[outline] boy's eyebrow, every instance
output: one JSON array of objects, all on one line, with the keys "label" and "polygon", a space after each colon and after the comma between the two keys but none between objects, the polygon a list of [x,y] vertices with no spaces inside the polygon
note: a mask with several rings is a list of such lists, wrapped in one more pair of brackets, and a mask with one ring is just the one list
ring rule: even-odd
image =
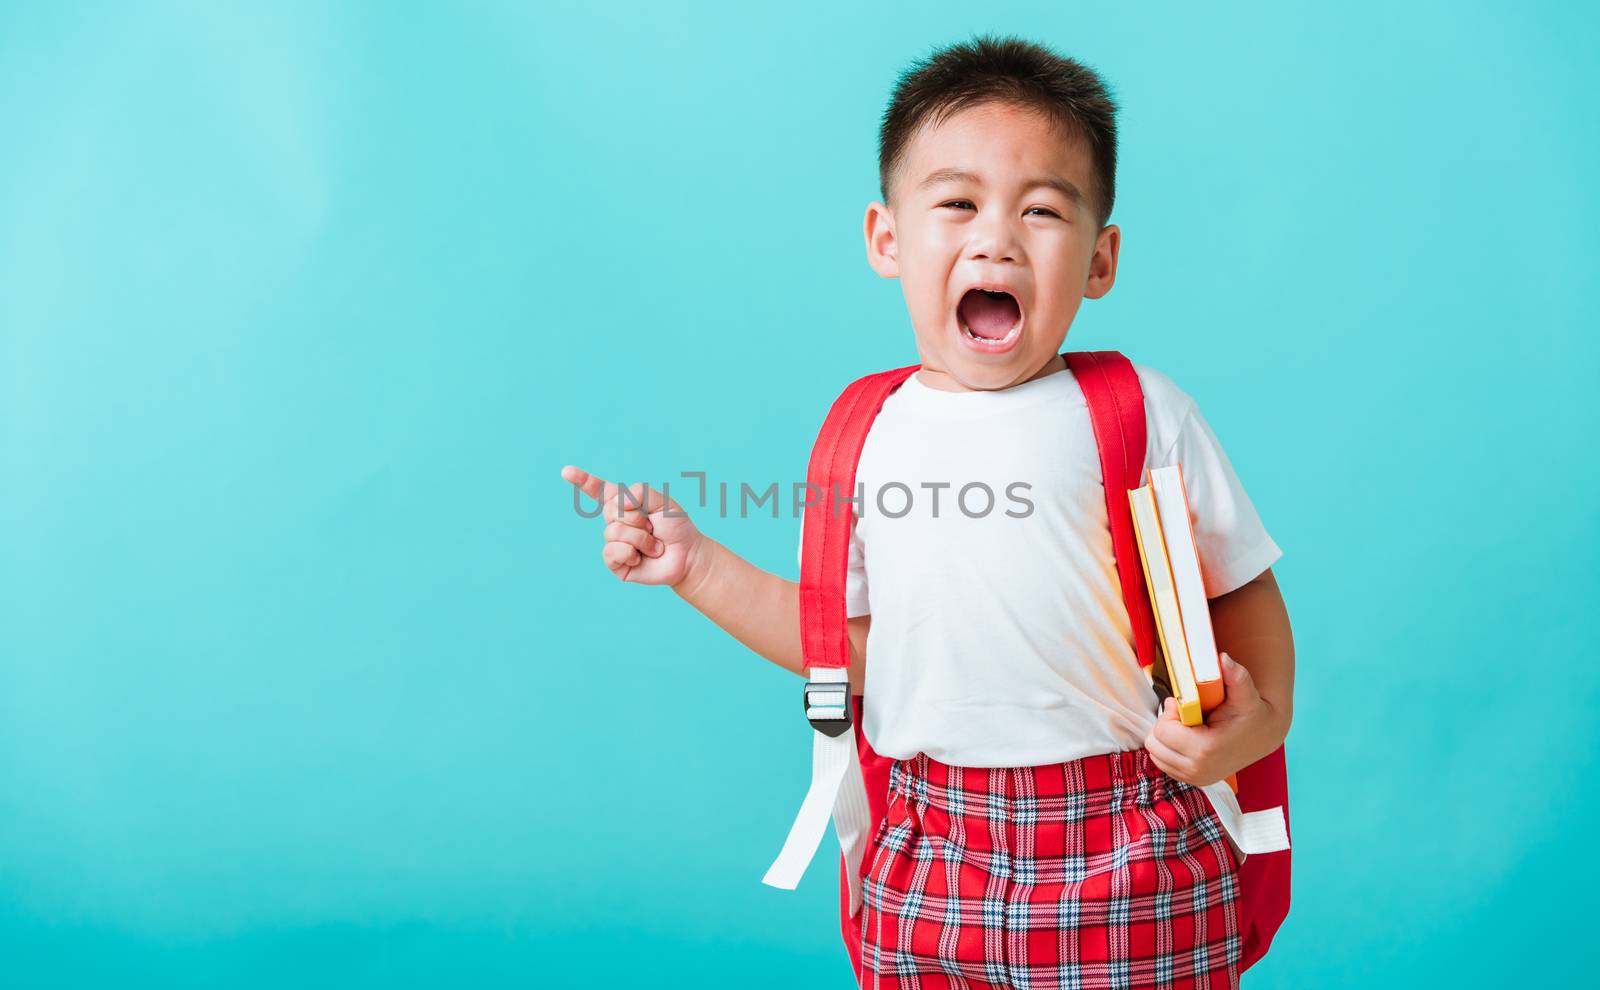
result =
[{"label": "boy's eyebrow", "polygon": [[[1076,204],[1084,202],[1084,197],[1080,190],[1070,181],[1054,175],[1047,174],[1029,179],[1025,184],[1025,188],[1030,189],[1041,187],[1051,188]],[[969,181],[979,185],[983,185],[981,177],[971,171],[954,167],[936,169],[921,181],[918,187],[920,191],[945,182],[962,181]]]}]

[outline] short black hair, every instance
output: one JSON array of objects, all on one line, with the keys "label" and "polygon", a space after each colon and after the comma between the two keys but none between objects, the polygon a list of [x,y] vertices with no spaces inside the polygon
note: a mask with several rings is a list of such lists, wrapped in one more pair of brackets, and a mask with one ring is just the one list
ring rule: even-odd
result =
[{"label": "short black hair", "polygon": [[916,61],[900,75],[882,120],[879,137],[879,182],[883,202],[888,205],[891,180],[903,164],[908,145],[925,122],[935,126],[961,110],[994,100],[1039,112],[1063,134],[1083,139],[1091,154],[1095,188],[1085,193],[1093,202],[1101,227],[1109,220],[1115,195],[1117,106],[1106,84],[1092,68],[1036,43],[1014,37],[983,35],[935,50],[931,55]]}]

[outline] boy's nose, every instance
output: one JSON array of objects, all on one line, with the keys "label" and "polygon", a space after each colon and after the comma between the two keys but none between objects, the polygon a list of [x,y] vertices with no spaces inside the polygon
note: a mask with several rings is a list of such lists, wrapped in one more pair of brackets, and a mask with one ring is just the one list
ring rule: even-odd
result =
[{"label": "boy's nose", "polygon": [[1020,250],[1015,234],[1008,225],[1001,221],[989,223],[976,230],[973,238],[968,247],[968,256],[970,260],[1015,262],[1020,254]]},{"label": "boy's nose", "polygon": [[[971,255],[971,260],[991,260],[990,254],[980,252],[976,252]],[[991,259],[999,261],[1014,262],[1015,258],[1009,254],[1000,254],[997,258]]]}]

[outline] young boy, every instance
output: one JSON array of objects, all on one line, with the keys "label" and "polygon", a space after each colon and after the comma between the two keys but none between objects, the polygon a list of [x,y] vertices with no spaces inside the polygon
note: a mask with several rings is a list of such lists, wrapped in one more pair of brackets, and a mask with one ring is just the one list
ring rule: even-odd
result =
[{"label": "young boy", "polygon": [[[1139,665],[1112,552],[1098,453],[1083,394],[1059,352],[1082,299],[1103,297],[1115,281],[1120,229],[1107,223],[1115,193],[1115,106],[1096,74],[1027,41],[984,37],[937,52],[902,77],[881,125],[879,200],[865,211],[867,260],[882,277],[901,279],[921,367],[885,400],[861,451],[847,587],[851,691],[867,696],[862,730],[875,752],[893,758],[891,806],[864,854],[861,984],[877,986],[1238,986],[1240,938],[1234,910],[1239,862],[1202,790],[1279,748],[1291,723],[1294,646],[1271,565],[1280,555],[1195,403],[1165,375],[1137,363],[1148,427],[1146,466],[1182,464],[1228,697],[1200,726],[1183,726],[1170,702],[1160,705]],[[755,652],[803,676],[797,583],[759,569],[697,530],[678,504],[640,484],[627,491],[570,465],[561,475],[605,504],[603,561],[624,582],[667,585]],[[1006,500],[981,514],[957,494],[975,480]]]}]

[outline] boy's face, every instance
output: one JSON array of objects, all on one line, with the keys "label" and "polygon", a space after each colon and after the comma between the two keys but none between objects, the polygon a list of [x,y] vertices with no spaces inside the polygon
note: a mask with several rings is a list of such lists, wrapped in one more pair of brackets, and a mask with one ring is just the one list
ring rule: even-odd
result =
[{"label": "boy's face", "polygon": [[[916,334],[925,383],[950,390],[1002,389],[1059,369],[1058,353],[1083,297],[1103,297],[1114,281],[1120,233],[1115,225],[1098,228],[1092,203],[1093,175],[1089,150],[1081,141],[1064,137],[1037,112],[996,101],[961,110],[936,127],[924,127],[912,140],[890,193],[894,208],[875,201],[868,207],[864,227],[870,264],[882,277],[899,278]],[[1011,299],[987,297],[974,286],[1009,292]],[[1046,183],[1063,179],[1066,191]]]}]

